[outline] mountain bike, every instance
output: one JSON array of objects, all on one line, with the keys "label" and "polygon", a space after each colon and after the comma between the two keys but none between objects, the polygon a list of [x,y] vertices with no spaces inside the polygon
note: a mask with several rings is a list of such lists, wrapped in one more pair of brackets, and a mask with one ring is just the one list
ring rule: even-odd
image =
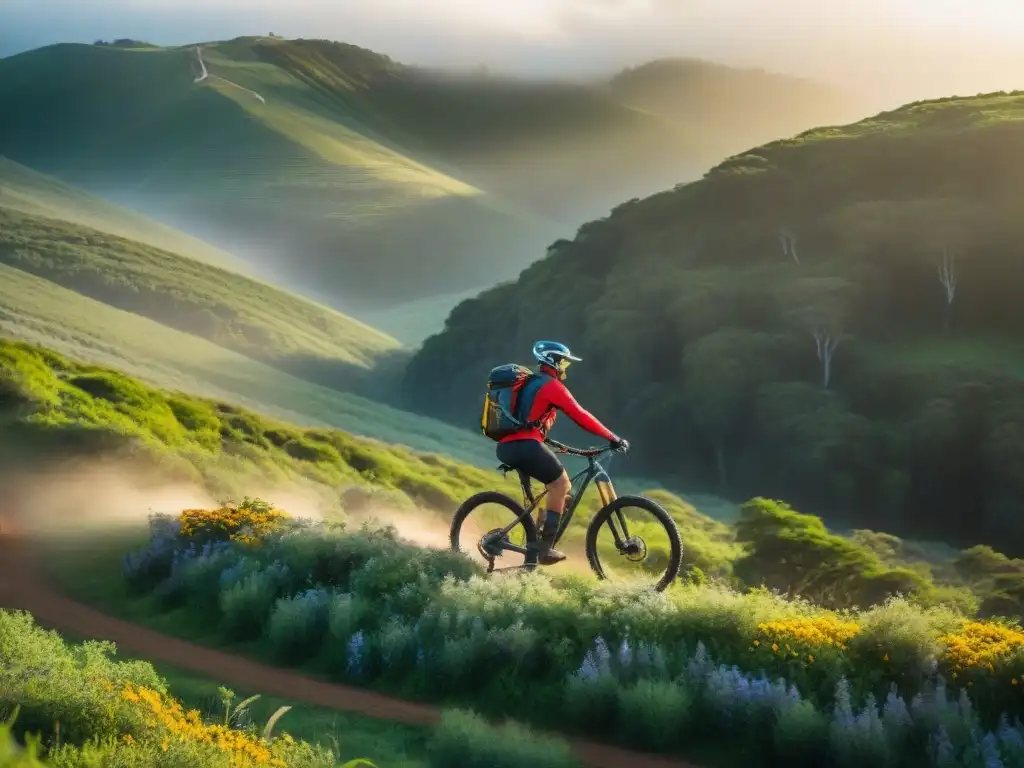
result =
[{"label": "mountain bike", "polygon": [[[573,487],[555,537],[556,546],[565,534],[591,483],[597,485],[601,506],[587,526],[584,547],[589,565],[599,579],[618,579],[622,567],[640,574],[624,577],[630,581],[641,581],[659,591],[664,590],[678,576],[682,555],[682,544],[675,521],[660,505],[642,496],[617,496],[608,473],[599,460],[615,451],[613,447],[578,449],[547,439],[546,443],[557,453],[586,458],[587,466],[571,479]],[[512,471],[517,471],[523,494],[522,504],[504,493],[496,491],[481,492],[466,500],[454,514],[450,530],[450,542],[453,550],[468,553],[474,548],[487,564],[487,573],[495,572],[495,561],[510,556],[521,556],[524,563],[499,570],[534,570],[538,564],[538,522],[531,513],[545,514],[539,503],[549,491],[534,496],[531,479],[522,472],[503,464],[497,468],[505,475]],[[511,513],[512,521],[476,536],[471,529],[492,526],[493,522],[484,522],[485,515],[479,515],[477,521],[470,522],[470,516],[487,505],[494,505],[505,518]],[[660,532],[668,542],[657,542],[650,546],[649,541]],[[602,533],[611,533],[611,540],[602,542],[599,538]],[[464,538],[471,549],[463,548]]]}]

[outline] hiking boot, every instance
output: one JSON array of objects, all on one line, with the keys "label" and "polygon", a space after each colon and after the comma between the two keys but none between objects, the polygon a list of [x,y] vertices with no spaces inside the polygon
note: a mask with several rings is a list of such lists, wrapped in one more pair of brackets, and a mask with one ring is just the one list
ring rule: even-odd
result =
[{"label": "hiking boot", "polygon": [[545,566],[554,565],[566,559],[565,554],[553,548],[554,532],[542,534],[537,543],[538,563]]}]

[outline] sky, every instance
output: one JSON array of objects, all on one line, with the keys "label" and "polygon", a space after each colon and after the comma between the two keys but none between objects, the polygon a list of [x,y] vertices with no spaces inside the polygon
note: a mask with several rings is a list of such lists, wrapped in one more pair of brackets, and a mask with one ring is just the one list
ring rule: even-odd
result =
[{"label": "sky", "polygon": [[1024,22],[1024,0],[198,0],[0,0],[0,56],[63,40],[89,43],[98,38],[132,37],[162,44],[179,44],[271,32],[288,37],[325,37],[369,47],[406,63],[462,67],[484,64],[493,70],[520,74],[575,77],[603,74],[661,56],[688,56],[812,77],[875,93],[880,99],[894,101],[1024,87]]}]

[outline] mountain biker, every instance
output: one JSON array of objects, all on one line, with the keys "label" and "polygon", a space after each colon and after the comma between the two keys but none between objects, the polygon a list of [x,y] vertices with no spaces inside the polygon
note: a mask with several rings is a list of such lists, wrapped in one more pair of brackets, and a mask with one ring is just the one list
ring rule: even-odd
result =
[{"label": "mountain biker", "polygon": [[543,565],[552,565],[566,559],[565,554],[553,549],[554,540],[571,486],[571,481],[561,462],[544,441],[555,420],[557,410],[561,410],[581,428],[608,441],[613,449],[628,450],[628,442],[618,437],[587,411],[581,407],[563,383],[569,364],[582,360],[574,356],[566,345],[550,341],[538,341],[531,352],[540,364],[539,372],[548,378],[537,390],[528,413],[524,415],[526,423],[540,423],[537,427],[529,426],[500,440],[496,450],[497,457],[504,464],[520,471],[544,484],[547,489],[546,514],[540,534],[538,561]]}]

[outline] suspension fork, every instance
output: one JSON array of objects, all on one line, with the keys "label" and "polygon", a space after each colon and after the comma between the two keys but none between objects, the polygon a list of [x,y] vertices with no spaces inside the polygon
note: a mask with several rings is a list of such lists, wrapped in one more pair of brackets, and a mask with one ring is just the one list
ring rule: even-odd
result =
[{"label": "suspension fork", "polygon": [[[602,508],[607,506],[618,498],[610,477],[603,468],[597,463],[597,471],[594,475],[594,481],[599,493],[602,504]],[[630,537],[625,516],[621,508],[615,510],[614,517],[618,522],[620,529],[616,530],[615,521],[610,515],[607,524],[612,533],[617,550],[621,553],[625,547],[625,543]]]}]

